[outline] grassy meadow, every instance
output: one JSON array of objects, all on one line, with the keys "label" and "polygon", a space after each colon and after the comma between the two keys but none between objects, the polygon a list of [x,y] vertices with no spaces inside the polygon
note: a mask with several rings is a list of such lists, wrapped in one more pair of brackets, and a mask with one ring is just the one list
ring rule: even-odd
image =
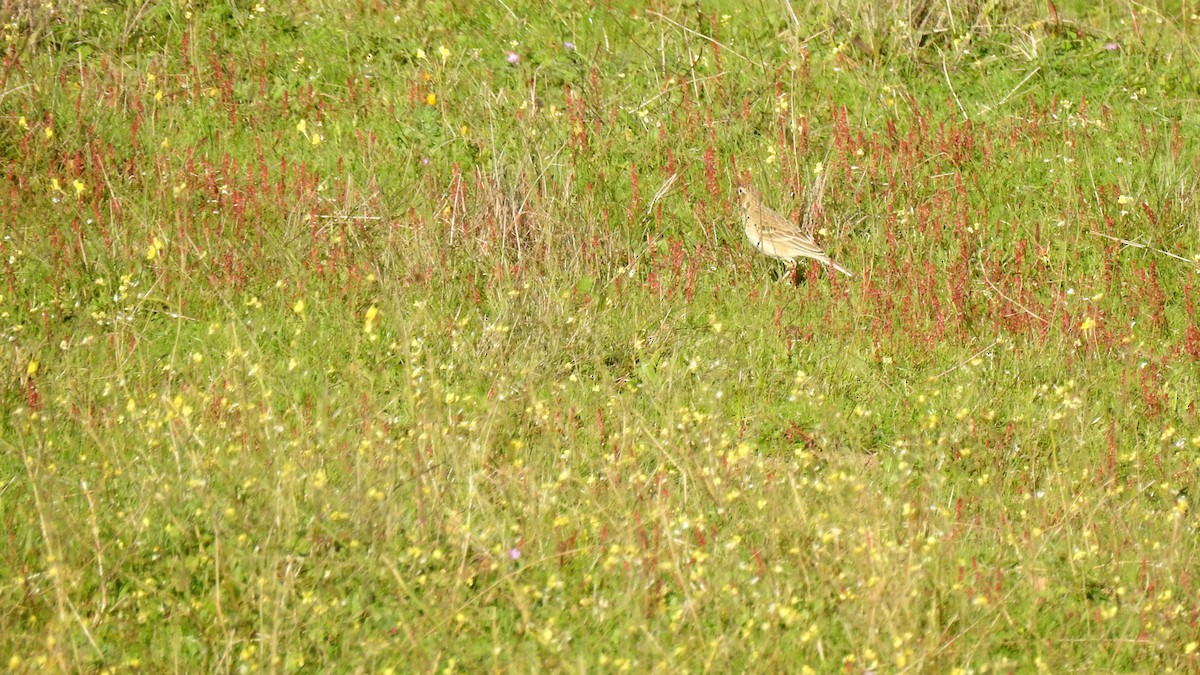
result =
[{"label": "grassy meadow", "polygon": [[[13,672],[240,672],[1197,672],[1200,661],[1200,420],[1200,4],[1193,0],[927,1],[413,2],[303,1],[4,2],[0,98],[0,668]],[[854,279],[806,262],[794,277],[747,245],[732,196],[739,181],[752,182],[774,208],[797,219],[811,210],[813,234]]]}]

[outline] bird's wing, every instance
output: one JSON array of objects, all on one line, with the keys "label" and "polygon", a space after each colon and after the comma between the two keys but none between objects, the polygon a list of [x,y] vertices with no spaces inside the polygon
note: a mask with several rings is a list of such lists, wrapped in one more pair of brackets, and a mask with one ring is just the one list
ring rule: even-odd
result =
[{"label": "bird's wing", "polygon": [[829,258],[815,242],[813,238],[806,234],[793,224],[774,212],[769,212],[768,216],[763,219],[762,238],[772,243],[776,254],[780,257],[786,258],[805,257],[812,258],[827,264],[831,262]]}]

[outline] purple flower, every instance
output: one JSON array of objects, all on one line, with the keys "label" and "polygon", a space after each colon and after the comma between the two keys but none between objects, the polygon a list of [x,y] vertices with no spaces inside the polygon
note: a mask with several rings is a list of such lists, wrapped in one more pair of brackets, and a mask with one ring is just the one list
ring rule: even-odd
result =
[{"label": "purple flower", "polygon": [[520,56],[516,53],[511,51],[506,51],[506,60],[511,64],[516,64],[520,61]]},{"label": "purple flower", "polygon": [[421,160],[421,164],[424,165],[428,165],[430,161],[428,158],[422,158]]},{"label": "purple flower", "polygon": [[573,42],[567,41],[563,43],[563,47],[568,50],[576,50],[576,46]]},{"label": "purple flower", "polygon": [[1120,49],[1120,45],[1114,42],[1110,42],[1104,45],[1104,49],[1109,52],[1116,51]]},{"label": "purple flower", "polygon": [[520,550],[516,548],[513,548],[509,550],[508,554],[511,560],[515,561],[519,558],[521,554]]}]

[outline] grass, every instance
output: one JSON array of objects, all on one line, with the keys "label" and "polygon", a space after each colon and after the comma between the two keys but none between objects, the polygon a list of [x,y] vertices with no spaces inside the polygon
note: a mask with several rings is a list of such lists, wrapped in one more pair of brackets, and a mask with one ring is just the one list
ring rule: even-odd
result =
[{"label": "grass", "polygon": [[[1199,667],[1197,495],[1200,376],[1198,10],[1194,3],[828,3],[371,3],[303,2],[291,8],[228,2],[6,4],[0,115],[0,277],[0,665],[12,671],[785,671],[792,672],[1193,671]],[[730,197],[736,180],[751,180],[777,209],[797,217],[820,172],[828,183],[816,224],[823,247],[859,275],[850,280],[807,265],[795,287],[745,244]]]}]

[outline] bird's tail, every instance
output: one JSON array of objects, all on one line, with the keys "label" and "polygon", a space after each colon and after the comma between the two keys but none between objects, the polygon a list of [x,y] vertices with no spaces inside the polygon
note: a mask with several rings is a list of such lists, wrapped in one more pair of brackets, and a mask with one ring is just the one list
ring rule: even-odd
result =
[{"label": "bird's tail", "polygon": [[854,276],[853,272],[836,262],[831,259],[827,258],[829,265],[834,269],[850,277]]}]

